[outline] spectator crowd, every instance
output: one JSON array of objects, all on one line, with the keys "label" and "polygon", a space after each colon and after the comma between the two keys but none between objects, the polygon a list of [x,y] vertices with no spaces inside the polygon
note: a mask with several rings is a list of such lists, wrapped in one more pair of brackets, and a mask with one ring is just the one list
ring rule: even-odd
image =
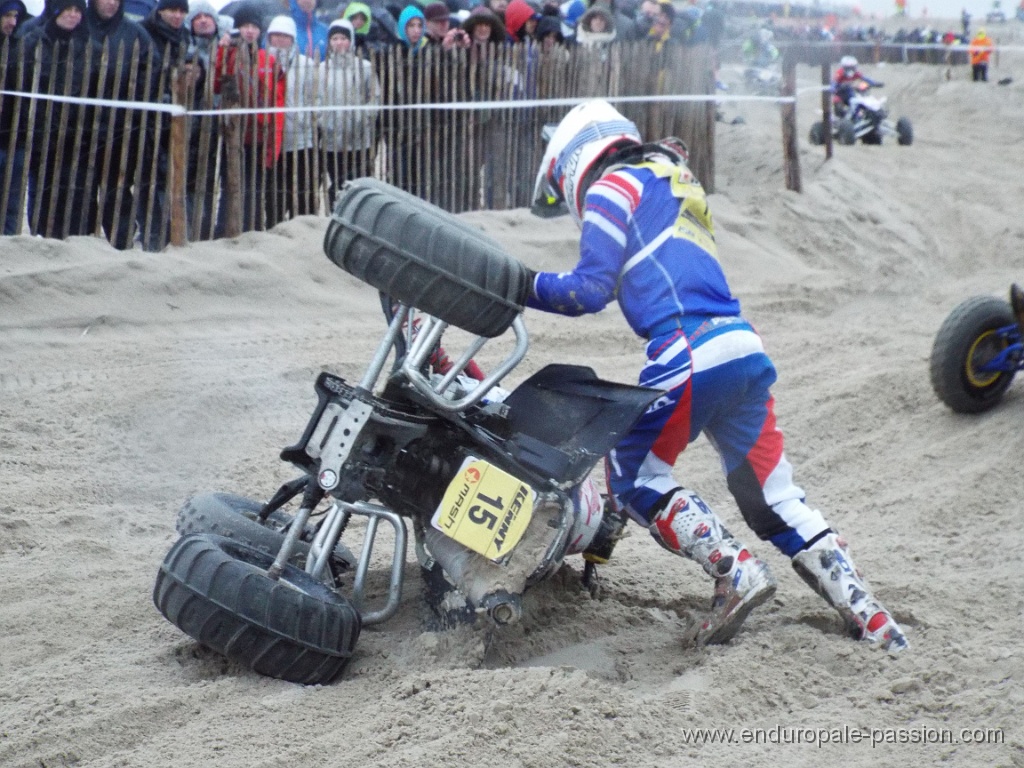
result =
[{"label": "spectator crowd", "polygon": [[[725,35],[744,42],[737,54],[763,67],[778,60],[778,42],[878,42],[883,35],[872,27],[846,26],[812,13],[775,27],[770,20],[727,31],[723,0],[356,0],[328,6],[315,0],[235,0],[218,11],[206,0],[47,0],[39,17],[29,17],[23,0],[0,0],[0,57],[5,95],[0,96],[0,206],[4,235],[27,231],[47,237],[102,233],[118,249],[162,250],[170,238],[172,174],[184,179],[187,239],[198,240],[269,228],[286,218],[329,210],[344,181],[373,174],[453,211],[524,204],[539,159],[537,123],[497,110],[405,109],[417,105],[573,96],[683,92],[666,78],[670,56],[704,45],[714,71]],[[172,117],[166,112],[16,96],[12,92],[86,97],[152,104],[154,110],[174,104],[187,108],[187,161],[175,171],[171,149]],[[950,42],[926,29],[898,35],[895,41]],[[975,64],[976,79],[985,79],[988,53],[981,51]],[[757,5],[761,20],[779,8]],[[744,4],[731,1],[730,17]]]},{"label": "spectator crowd", "polygon": [[[378,172],[415,194],[438,172],[438,150],[460,144],[501,178],[474,173],[461,194],[451,183],[437,201],[454,211],[474,206],[473,201],[527,169],[509,161],[509,140],[488,129],[489,114],[466,115],[426,111],[410,120],[398,120],[393,108],[410,104],[536,96],[539,57],[574,48],[600,52],[613,42],[636,42],[656,52],[721,39],[724,16],[715,4],[678,6],[656,0],[491,0],[473,5],[466,0],[371,0],[319,8],[316,0],[242,0],[217,11],[207,0],[59,0],[47,0],[40,16],[29,18],[23,0],[1,0],[0,59],[4,73],[0,133],[0,171],[4,234],[18,233],[27,219],[30,233],[50,237],[102,233],[117,249],[161,250],[169,240],[172,115],[168,111],[142,110],[18,96],[10,92],[50,94],[180,106],[203,113],[188,117],[188,156],[185,171],[188,236],[191,241],[235,233],[271,227],[287,217],[319,212],[324,194],[329,207],[345,180]],[[502,53],[516,48],[516,60]]]}]

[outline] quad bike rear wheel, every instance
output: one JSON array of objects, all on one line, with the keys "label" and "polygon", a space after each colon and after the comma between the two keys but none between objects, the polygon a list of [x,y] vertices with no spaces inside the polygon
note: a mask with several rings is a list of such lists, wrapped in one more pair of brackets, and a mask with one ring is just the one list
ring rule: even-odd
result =
[{"label": "quad bike rear wheel", "polygon": [[883,141],[883,136],[880,129],[877,127],[869,133],[863,136],[862,143],[872,145],[881,145]]},{"label": "quad bike rear wheel", "polygon": [[899,145],[906,146],[912,145],[913,141],[913,129],[911,121],[907,117],[902,117],[897,120],[896,126],[897,140]]},{"label": "quad bike rear wheel", "polygon": [[811,125],[809,136],[810,143],[816,146],[820,146],[825,143],[826,135],[826,129],[823,121],[817,121]]},{"label": "quad bike rear wheel", "polygon": [[191,534],[181,537],[165,556],[154,586],[153,601],[163,616],[197,642],[260,674],[302,684],[327,684],[338,676],[350,660],[361,630],[361,617],[349,600],[297,568],[286,566],[277,581],[266,574],[274,557],[227,538],[210,534]]},{"label": "quad bike rear wheel", "polygon": [[989,296],[978,296],[965,300],[953,310],[940,327],[933,346],[930,363],[931,382],[938,397],[955,412],[969,414],[979,413],[994,407],[1000,400],[1012,381],[1015,371],[985,371],[979,370],[1009,346],[1009,341],[999,330],[1015,323],[1015,318],[1007,301]]}]

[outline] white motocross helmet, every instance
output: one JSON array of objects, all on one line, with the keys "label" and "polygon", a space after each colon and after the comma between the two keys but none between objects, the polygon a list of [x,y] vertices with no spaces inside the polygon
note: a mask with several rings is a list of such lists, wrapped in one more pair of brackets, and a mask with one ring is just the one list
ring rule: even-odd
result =
[{"label": "white motocross helmet", "polygon": [[852,77],[856,72],[858,65],[857,59],[851,55],[846,55],[841,58],[840,62],[840,66],[848,77]]},{"label": "white motocross helmet", "polygon": [[585,102],[570,110],[551,134],[536,180],[533,199],[535,210],[554,207],[564,200],[571,216],[581,227],[586,189],[581,188],[585,176],[613,145],[624,140],[639,144],[643,141],[636,125],[627,119],[606,101],[598,99]]}]

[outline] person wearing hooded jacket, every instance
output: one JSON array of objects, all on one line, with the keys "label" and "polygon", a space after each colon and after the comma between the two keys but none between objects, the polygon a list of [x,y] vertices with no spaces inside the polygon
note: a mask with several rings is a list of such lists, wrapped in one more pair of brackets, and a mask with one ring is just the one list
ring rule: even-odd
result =
[{"label": "person wearing hooded jacket", "polygon": [[[186,176],[186,200],[189,241],[209,239],[213,237],[214,202],[216,195],[216,162],[220,132],[218,119],[211,116],[190,117],[188,169]],[[216,108],[220,103],[213,92],[212,57],[221,33],[231,30],[221,28],[221,18],[213,5],[206,0],[189,0],[189,12],[184,22],[190,39],[186,58],[193,57],[201,70],[195,86],[193,106],[197,109],[204,110]]]},{"label": "person wearing hooded jacket", "polygon": [[297,52],[314,60],[318,63],[324,60],[328,47],[328,28],[326,24],[315,16],[317,0],[289,0],[289,13],[296,26],[296,37],[294,46]]},{"label": "person wearing hooded jacket", "polygon": [[354,49],[356,33],[351,23],[344,19],[338,19],[329,26],[329,48],[327,57],[319,66],[320,103],[327,108],[348,106],[372,109],[324,111],[321,121],[321,162],[328,178],[328,201],[332,210],[339,189],[345,181],[372,174],[373,152],[376,143],[375,128],[378,112],[374,107],[380,107],[382,96],[381,85],[370,62],[357,56]]},{"label": "person wearing hooded jacket", "polygon": [[565,40],[561,29],[562,25],[559,15],[544,14],[539,21],[534,34],[537,42],[544,53],[549,53],[557,46],[564,46]]},{"label": "person wearing hooded jacket", "polygon": [[5,38],[13,39],[19,26],[29,18],[27,7],[22,0],[3,0],[0,4],[0,45]]},{"label": "person wearing hooded jacket", "polygon": [[504,20],[508,41],[514,44],[522,42],[532,38],[542,14],[524,0],[511,0],[505,9]]},{"label": "person wearing hooded jacket", "polygon": [[[95,232],[92,220],[82,215],[88,208],[84,183],[87,163],[81,149],[92,144],[92,108],[74,104],[40,101],[36,107],[35,132],[30,136],[26,109],[22,112],[19,130],[28,146],[28,167],[34,181],[34,195],[29,202],[29,221],[32,234],[61,239],[74,235],[89,235]],[[19,83],[18,67],[9,67],[5,79],[5,87],[15,90],[29,90],[37,74],[39,93],[67,93],[77,96],[96,97],[99,52],[87,29],[85,0],[48,0],[37,24],[25,31],[22,38],[26,67]],[[58,125],[65,128],[63,141],[59,141]],[[47,127],[52,133],[44,134],[38,127]],[[92,59],[92,65],[88,70],[84,63]]]},{"label": "person wearing hooded jacket", "polygon": [[[275,164],[267,210],[267,229],[271,228],[281,221],[291,217],[314,214],[318,209],[319,169],[314,150],[315,141],[314,116],[310,111],[285,112],[281,152]],[[297,33],[295,21],[290,16],[280,15],[272,19],[267,29],[268,51],[285,80],[285,107],[299,109],[317,106],[319,101],[316,85],[317,61],[299,51],[296,43]]]},{"label": "person wearing hooded jacket", "polygon": [[613,15],[609,8],[601,4],[593,4],[581,17],[577,25],[576,34],[576,41],[581,46],[591,48],[597,48],[606,46],[616,40],[617,34]]},{"label": "person wearing hooded jacket", "polygon": [[[94,229],[101,226],[113,246],[120,250],[132,249],[134,240],[135,187],[139,182],[139,150],[141,143],[142,112],[125,109],[99,109],[99,136],[104,137],[97,160],[99,171],[93,178],[93,189],[88,192],[88,219],[95,224]],[[86,20],[91,38],[107,50],[110,60],[105,80],[100,84],[100,98],[128,101],[145,101],[153,99],[156,87],[154,73],[159,70],[159,55],[148,32],[138,24],[125,17],[122,0],[92,0],[86,10]],[[134,67],[135,73],[134,83],[129,75]]]},{"label": "person wearing hooded jacket", "polygon": [[231,29],[220,29],[220,16],[214,6],[207,0],[189,0],[189,11],[186,17],[185,26],[188,31],[190,47],[195,51],[202,64],[205,71],[210,71],[212,53],[220,36]]},{"label": "person wearing hooded jacket", "polygon": [[[398,33],[400,44],[393,49],[382,74],[384,97],[388,105],[397,106],[419,103],[428,103],[432,100],[430,86],[421,76],[422,52],[426,50],[425,17],[419,7],[414,4],[406,7],[398,18]],[[417,148],[413,140],[422,137],[423,113],[400,110],[386,110],[383,116],[388,154],[388,168],[392,184],[415,195],[422,195],[420,185],[423,180],[422,167],[425,153]]]},{"label": "person wearing hooded jacket", "polygon": [[609,46],[618,38],[612,13],[606,5],[595,3],[581,17],[576,28],[576,43],[579,48],[578,57],[587,63],[580,73],[578,87],[580,95],[595,96],[618,92],[617,79],[620,73],[610,63],[610,55]]},{"label": "person wearing hooded jacket", "polygon": [[371,5],[357,1],[348,3],[341,18],[352,24],[356,34],[354,45],[356,52],[367,59],[373,52],[383,52],[398,43],[397,22],[387,9],[380,5]]}]

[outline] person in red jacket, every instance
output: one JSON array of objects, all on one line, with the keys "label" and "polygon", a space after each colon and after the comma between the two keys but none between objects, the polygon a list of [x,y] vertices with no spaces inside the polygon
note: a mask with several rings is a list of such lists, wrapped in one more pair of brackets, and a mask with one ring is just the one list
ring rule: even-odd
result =
[{"label": "person in red jacket", "polygon": [[542,15],[525,0],[511,0],[506,8],[504,17],[507,34],[511,43],[518,43],[531,38]]},{"label": "person in red jacket", "polygon": [[881,87],[883,83],[873,80],[860,71],[857,59],[850,54],[841,58],[839,67],[834,74],[832,79],[833,105],[837,116],[841,117],[846,113],[856,82],[862,81],[873,87]]},{"label": "person in red jacket", "polygon": [[[263,20],[259,10],[252,6],[242,5],[234,15],[236,29],[222,39],[216,57],[214,89],[224,99],[237,90],[238,108],[285,107],[286,78],[272,55],[258,46],[263,32]],[[267,178],[281,154],[285,115],[281,113],[259,113],[242,116],[243,132],[243,150],[240,185],[243,202],[242,231],[263,230],[265,223],[264,203]],[[226,195],[221,194],[216,236],[224,237],[227,214]],[[227,165],[222,152],[221,180],[227,181]]]}]

